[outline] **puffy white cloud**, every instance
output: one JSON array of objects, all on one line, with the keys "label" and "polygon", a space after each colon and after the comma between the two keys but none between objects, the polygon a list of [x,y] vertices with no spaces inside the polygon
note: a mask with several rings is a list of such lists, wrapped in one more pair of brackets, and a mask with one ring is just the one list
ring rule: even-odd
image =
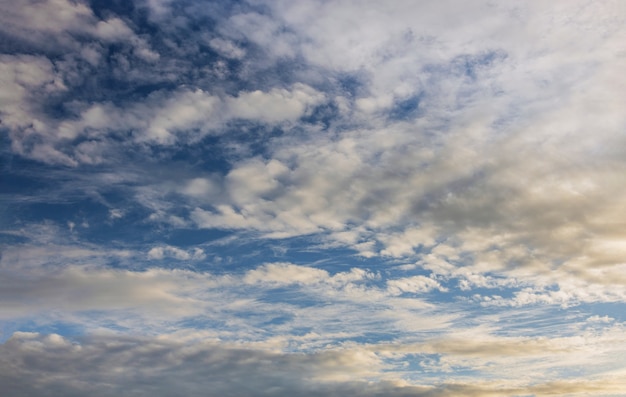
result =
[{"label": "puffy white cloud", "polygon": [[95,30],[97,37],[107,41],[118,41],[130,38],[134,36],[134,32],[119,18],[111,18],[111,19],[99,21],[95,26]]},{"label": "puffy white cloud", "polygon": [[196,198],[205,199],[209,199],[220,193],[221,188],[218,181],[214,181],[212,178],[208,178],[198,177],[199,178],[194,178],[188,181],[182,189],[182,193]]},{"label": "puffy white cloud", "polygon": [[278,263],[274,264],[266,264],[259,268],[247,272],[244,281],[248,283],[262,282],[282,284],[314,284],[324,281],[329,278],[329,273],[323,270],[314,268],[299,266],[287,263]]},{"label": "puffy white cloud", "polygon": [[436,235],[433,230],[426,230],[418,228],[408,229],[400,233],[391,234],[381,239],[386,248],[381,251],[381,255],[387,255],[397,257],[414,254],[414,250],[421,246],[430,247],[434,245]]},{"label": "puffy white cloud", "polygon": [[160,260],[166,258],[172,258],[180,260],[201,260],[206,258],[206,255],[202,249],[197,247],[192,250],[185,250],[172,246],[167,245],[163,246],[157,246],[150,249],[148,253],[148,258],[153,259]]},{"label": "puffy white cloud", "polygon": [[39,141],[38,137],[45,136],[49,133],[45,118],[40,117],[35,97],[39,96],[54,95],[66,90],[62,77],[55,69],[54,65],[45,57],[30,55],[8,55],[2,54],[0,58],[0,81],[3,87],[0,91],[0,113],[3,125],[8,128],[11,138],[12,149],[17,153],[25,155],[29,154],[40,161],[72,165],[77,164],[74,160],[57,150]]},{"label": "puffy white cloud", "polygon": [[309,87],[303,84],[298,83],[289,89],[273,89],[268,92],[257,91],[241,93],[235,98],[228,98],[227,101],[228,110],[233,118],[240,118],[260,121],[270,123],[275,123],[287,121],[294,121],[306,114],[307,110],[324,100],[324,95]]},{"label": "puffy white cloud", "polygon": [[[273,124],[290,123],[305,115],[315,105],[324,99],[324,95],[303,84],[297,84],[289,89],[274,89],[268,92],[255,91],[241,93],[235,97],[220,97],[203,90],[182,88],[173,93],[158,91],[152,94],[143,101],[122,108],[107,102],[91,104],[74,104],[79,111],[76,119],[67,120],[57,123],[51,120],[43,131],[36,130],[32,133],[46,139],[46,145],[37,148],[51,152],[57,152],[65,157],[66,161],[76,165],[78,160],[88,164],[101,162],[103,157],[101,152],[107,149],[106,143],[109,137],[132,131],[134,144],[146,143],[170,146],[180,143],[193,143],[210,134],[219,135],[226,123],[235,119],[246,119],[256,122]],[[69,155],[63,154],[58,150],[65,144],[77,138],[92,138],[92,141],[83,142],[74,148],[65,148]],[[15,107],[21,106],[23,88],[16,87],[17,92],[14,96]],[[15,134],[14,145],[22,145],[25,138]],[[29,150],[22,150],[22,154],[30,155]],[[26,113],[19,117],[24,119],[29,115]],[[45,161],[46,157],[38,158]]]},{"label": "puffy white cloud", "polygon": [[323,284],[332,289],[346,286],[361,281],[376,279],[377,275],[362,269],[354,268],[347,272],[340,272],[331,276],[327,271],[312,267],[295,265],[290,263],[269,263],[247,272],[242,280],[246,283],[261,283],[289,285],[289,284],[314,285],[312,286]]},{"label": "puffy white cloud", "polygon": [[219,98],[201,90],[190,91],[184,90],[175,96],[164,99],[159,98],[153,103],[148,103],[134,109],[129,116],[146,124],[140,136],[140,140],[152,141],[163,144],[173,144],[176,140],[176,133],[181,131],[206,130],[211,127],[210,123],[220,103]]},{"label": "puffy white cloud", "polygon": [[[82,35],[105,42],[112,42],[129,44],[133,48],[135,55],[149,61],[157,60],[159,55],[151,49],[148,43],[137,35],[122,19],[115,17],[99,20],[88,5],[80,1],[76,2],[64,0],[46,0],[42,1],[21,0],[11,3],[6,3],[0,6],[2,16],[0,18],[1,26],[0,30],[11,36],[52,53],[62,53],[68,50],[82,52],[94,48],[83,44],[78,36]],[[93,55],[82,54],[88,59],[94,59]]]},{"label": "puffy white cloud", "polygon": [[438,281],[429,277],[421,276],[414,276],[412,277],[388,280],[387,283],[387,287],[389,292],[394,295],[399,295],[403,293],[424,293],[436,289],[443,291],[447,288],[442,287]]}]

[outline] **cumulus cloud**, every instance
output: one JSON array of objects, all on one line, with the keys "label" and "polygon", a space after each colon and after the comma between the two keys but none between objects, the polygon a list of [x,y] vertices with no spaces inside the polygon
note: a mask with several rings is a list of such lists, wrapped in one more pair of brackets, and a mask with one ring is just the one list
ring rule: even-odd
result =
[{"label": "cumulus cloud", "polygon": [[[242,92],[239,96],[222,98],[200,89],[193,90],[182,88],[175,92],[156,92],[141,102],[122,108],[108,102],[92,104],[73,104],[79,110],[76,118],[59,122],[47,119],[45,129],[42,122],[39,129],[30,127],[32,139],[45,139],[44,144],[36,148],[47,153],[58,153],[58,157],[65,159],[65,163],[76,165],[80,162],[90,164],[103,162],[107,141],[132,131],[132,140],[137,144],[152,144],[170,146],[197,142],[207,135],[219,135],[229,121],[241,119],[270,124],[291,123],[308,113],[312,107],[323,100],[324,96],[310,87],[300,84],[288,89],[274,89],[269,92]],[[24,88],[16,86],[14,94],[7,98],[18,110],[22,105]],[[15,146],[21,149],[27,141],[25,135],[14,133]],[[46,158],[43,154],[39,159],[53,164],[60,162],[50,155]],[[78,139],[89,139],[75,146],[68,144]],[[22,149],[21,154],[32,155],[39,153]],[[27,117],[16,112],[10,116],[22,119]],[[51,82],[42,80],[41,84]]]},{"label": "cumulus cloud", "polygon": [[281,89],[274,89],[266,93],[259,91],[250,92],[241,94],[236,98],[229,99],[228,106],[233,118],[242,118],[272,123],[287,121],[294,121],[306,114],[307,110],[324,100],[324,95],[305,85],[301,84],[296,84],[291,90]]},{"label": "cumulus cloud", "polygon": [[317,283],[329,278],[327,271],[319,269],[303,267],[290,264],[268,264],[261,268],[249,271],[246,275],[245,281],[250,283],[261,282],[266,282],[282,284],[292,284],[290,283],[303,284]]},{"label": "cumulus cloud", "polygon": [[66,51],[75,51],[79,57],[94,63],[99,56],[97,47],[93,46],[86,38],[107,43],[119,43],[129,45],[133,50],[134,55],[146,61],[153,61],[158,60],[159,56],[144,39],[135,34],[132,28],[122,19],[115,17],[99,20],[89,6],[82,2],[72,2],[65,0],[47,0],[43,1],[22,0],[12,3],[7,3],[1,6],[2,14],[0,32],[11,37],[20,44],[36,48],[41,51],[56,55],[61,54]]},{"label": "cumulus cloud", "polygon": [[205,259],[206,255],[202,249],[197,247],[192,250],[186,250],[171,246],[166,245],[164,246],[159,246],[151,248],[148,253],[148,258],[160,260],[166,258],[172,258],[180,260],[198,260]]},{"label": "cumulus cloud", "polygon": [[431,278],[423,276],[414,276],[406,278],[396,279],[387,281],[387,287],[391,294],[398,295],[404,293],[421,293],[428,292],[434,289],[437,289],[444,292],[446,289],[440,285],[440,283]]},{"label": "cumulus cloud", "polygon": [[331,276],[327,271],[312,267],[295,265],[290,263],[270,263],[249,271],[245,275],[243,279],[244,283],[260,283],[284,285],[294,284],[309,285],[313,285],[326,284],[332,288],[344,286],[356,282],[376,279],[378,275],[358,268],[354,268],[349,271],[337,273]]},{"label": "cumulus cloud", "polygon": [[74,165],[76,162],[61,152],[39,141],[38,137],[47,133],[46,120],[38,115],[39,111],[34,96],[43,96],[54,95],[66,90],[63,80],[52,63],[45,57],[30,55],[8,55],[2,54],[0,58],[0,72],[3,88],[0,94],[0,103],[2,107],[0,114],[3,126],[8,129],[12,138],[11,143],[12,149],[18,154],[29,154],[36,159],[41,161]]}]

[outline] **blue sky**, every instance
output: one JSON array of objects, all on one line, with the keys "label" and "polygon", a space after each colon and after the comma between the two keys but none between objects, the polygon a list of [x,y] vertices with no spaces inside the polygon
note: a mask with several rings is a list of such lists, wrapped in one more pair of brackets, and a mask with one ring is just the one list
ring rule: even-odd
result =
[{"label": "blue sky", "polygon": [[621,396],[626,388],[626,112],[626,3],[619,1],[391,1],[119,1],[19,0],[0,4],[0,212],[0,389],[17,396],[457,396]]}]

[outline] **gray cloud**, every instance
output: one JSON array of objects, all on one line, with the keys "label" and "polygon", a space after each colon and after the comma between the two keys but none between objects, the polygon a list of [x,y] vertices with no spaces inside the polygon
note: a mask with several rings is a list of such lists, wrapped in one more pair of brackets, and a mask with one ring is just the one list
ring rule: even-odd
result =
[{"label": "gray cloud", "polygon": [[347,350],[327,351],[311,354],[286,354],[215,343],[198,343],[184,344],[165,338],[159,339],[107,336],[95,336],[77,341],[69,340],[57,335],[41,335],[33,333],[17,333],[0,347],[0,383],[5,391],[22,396],[78,396],[87,393],[94,396],[111,396],[121,394],[163,396],[182,393],[191,396],[293,396],[352,395],[375,396],[479,396],[516,395],[529,392],[539,396],[568,393],[572,395],[617,395],[625,384],[616,377],[583,381],[563,381],[515,387],[505,386],[496,381],[485,382],[414,386],[398,381],[353,381],[355,377],[367,376],[380,368],[381,360],[372,354]]}]

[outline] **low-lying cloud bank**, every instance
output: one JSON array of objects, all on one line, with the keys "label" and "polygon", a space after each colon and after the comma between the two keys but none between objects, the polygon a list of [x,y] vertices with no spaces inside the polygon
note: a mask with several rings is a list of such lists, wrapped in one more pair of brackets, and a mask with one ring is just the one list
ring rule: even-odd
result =
[{"label": "low-lying cloud bank", "polygon": [[419,396],[427,397],[460,396],[499,396],[530,395],[536,396],[565,395],[618,395],[626,384],[616,376],[608,378],[524,384],[520,381],[514,387],[498,380],[430,385],[412,385],[400,380],[375,380],[382,366],[380,360],[372,353],[343,349],[307,354],[297,353],[289,354],[252,349],[217,343],[186,344],[163,338],[138,338],[118,336],[94,336],[78,341],[69,340],[55,334],[17,333],[0,347],[0,380],[4,392],[10,395],[28,397],[32,396],[67,397],[88,395],[98,397],[126,395],[139,396],[169,396],[173,395],[242,397],[269,396]]}]

